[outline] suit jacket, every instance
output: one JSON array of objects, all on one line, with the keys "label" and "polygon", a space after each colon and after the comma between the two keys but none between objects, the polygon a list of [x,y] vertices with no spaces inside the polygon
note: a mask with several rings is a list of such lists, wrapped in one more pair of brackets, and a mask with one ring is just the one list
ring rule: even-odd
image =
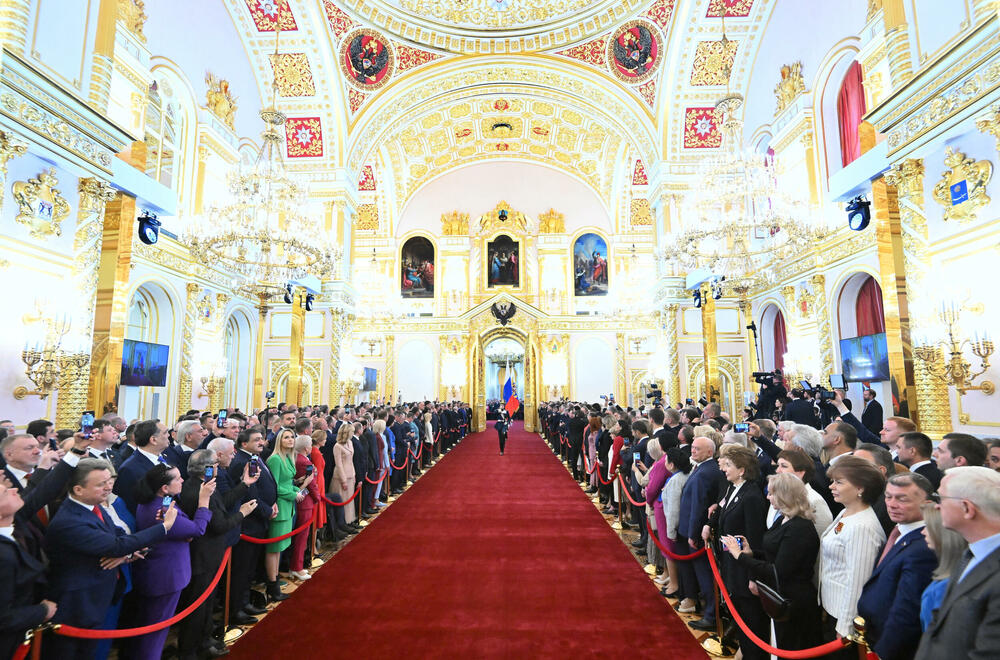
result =
[{"label": "suit jacket", "polygon": [[352,441],[353,452],[352,459],[354,467],[355,476],[358,481],[362,480],[367,473],[368,467],[368,455],[366,446],[361,441],[359,437],[352,437]]},{"label": "suit jacket", "polygon": [[672,429],[668,427],[662,427],[654,433],[652,437],[658,441],[662,438],[666,438],[665,443],[660,444],[666,444],[667,448],[679,446],[679,442],[676,429]]},{"label": "suit jacket", "polygon": [[921,466],[915,470],[915,472],[927,478],[936,492],[944,475],[935,462],[932,459],[931,462]]},{"label": "suit jacket", "polygon": [[42,623],[47,611],[44,605],[40,605],[45,583],[45,564],[19,545],[6,537],[0,536],[0,657],[9,659],[23,640],[25,631]]},{"label": "suit jacket", "polygon": [[916,660],[937,660],[941,658],[960,658],[974,660],[986,660],[1000,657],[1000,550],[996,550],[979,562],[961,581],[956,581],[961,574],[962,563],[953,576],[941,605],[921,638]]},{"label": "suit jacket", "polygon": [[870,646],[878,655],[881,660],[901,660],[912,658],[918,645],[921,633],[920,614],[921,595],[930,582],[938,561],[918,528],[900,538],[876,567],[864,587],[858,603],[858,614],[865,619],[867,638]]},{"label": "suit jacket", "polygon": [[[741,535],[746,537],[752,549],[761,547],[765,530],[765,521],[768,505],[757,482],[745,482],[733,496],[727,496],[726,504],[718,509],[716,529],[719,537],[726,535]],[[722,574],[726,585],[732,594],[751,597],[748,587],[749,576],[747,568],[726,552],[722,557]]]},{"label": "suit jacket", "polygon": [[[59,461],[51,470],[36,470],[28,479],[28,486],[23,488],[5,466],[5,475],[18,489],[24,503],[22,507],[15,515],[15,527],[14,536],[23,546],[25,550],[35,558],[44,561],[44,539],[46,527],[38,517],[38,512],[64,494],[67,485],[75,469],[64,461]],[[50,519],[55,516],[58,510],[52,506],[50,510]]]},{"label": "suit jacket", "polygon": [[101,557],[121,557],[165,539],[166,532],[162,524],[157,524],[129,536],[113,524],[109,513],[103,513],[103,521],[91,510],[67,500],[50,522],[46,537],[46,546],[50,561],[47,597],[58,603],[58,610],[52,621],[88,628],[97,627],[104,619],[106,611],[115,598],[120,574],[119,570],[103,570],[99,564]]},{"label": "suit jacket", "polygon": [[188,476],[187,471],[187,464],[190,456],[193,452],[184,450],[181,445],[172,445],[164,451],[162,455],[167,462],[171,465],[178,468],[182,478],[186,480]]},{"label": "suit jacket", "polygon": [[[218,569],[230,540],[232,530],[239,530],[244,518],[239,511],[231,512],[232,507],[241,503],[249,490],[247,486],[241,483],[225,493],[220,493],[218,489],[212,494],[209,504],[211,515],[203,535],[192,538],[190,545],[191,571],[192,575],[211,573]],[[198,508],[201,480],[197,478],[190,478],[184,482],[176,504],[190,519],[195,516]],[[221,475],[229,476],[224,471]]]},{"label": "suit jacket", "polygon": [[707,521],[707,509],[713,503],[709,497],[717,491],[719,480],[724,478],[715,459],[710,459],[694,467],[681,493],[678,532],[682,537],[697,539],[701,538],[702,529]]},{"label": "suit jacket", "polygon": [[883,409],[879,401],[872,399],[864,409],[861,418],[862,424],[872,433],[876,435],[883,429]]},{"label": "suit jacket", "polygon": [[122,464],[135,452],[135,448],[126,442],[122,441],[112,450],[112,462],[116,472],[120,470]]},{"label": "suit jacket", "polygon": [[568,430],[567,437],[569,444],[579,450],[583,445],[583,439],[585,430],[588,425],[586,416],[571,416],[568,422]]},{"label": "suit jacket", "polygon": [[[240,502],[257,499],[257,506],[253,513],[244,520],[242,530],[245,534],[259,538],[267,538],[272,509],[277,500],[277,487],[273,476],[263,460],[261,460],[260,477],[248,490]],[[229,477],[232,483],[239,483],[242,479],[243,470],[250,458],[250,454],[242,450],[238,450],[231,462],[229,468]]]},{"label": "suit jacket", "polygon": [[379,477],[378,473],[381,463],[378,441],[374,433],[369,429],[365,429],[361,436],[361,442],[366,455],[367,467],[367,474],[371,480],[375,480]]},{"label": "suit jacket", "polygon": [[[207,508],[197,508],[193,518],[189,518],[183,510],[179,510],[174,524],[163,541],[154,546],[144,560],[133,565],[133,584],[137,593],[148,596],[156,596],[179,592],[190,582],[191,573],[190,550],[190,540],[203,534],[211,517],[211,511]],[[157,526],[156,516],[160,508],[160,501],[155,498],[149,502],[137,505],[136,521],[137,526],[144,529]]]},{"label": "suit jacket", "polygon": [[814,407],[811,401],[804,399],[793,399],[783,410],[782,421],[789,421],[814,427],[818,427],[818,421],[816,417]]},{"label": "suit jacket", "polygon": [[[756,547],[751,543],[752,554],[742,554],[737,562],[748,568],[749,578],[776,588],[781,594],[792,602],[792,608],[799,610],[808,608],[811,612],[817,609],[817,592],[812,580],[820,547],[820,541],[813,522],[801,517],[795,517],[783,523],[776,523],[765,532],[761,545]],[[778,578],[778,585],[774,585],[775,571]]]},{"label": "suit jacket", "polygon": [[136,451],[122,463],[118,471],[113,491],[117,495],[122,498],[130,512],[134,515],[136,510],[136,485],[155,464],[141,452]]},{"label": "suit jacket", "polygon": [[881,441],[881,437],[877,433],[870,430],[851,412],[849,412],[840,416],[841,420],[853,426],[858,434],[858,441],[861,442],[876,444],[890,451],[893,449]]}]

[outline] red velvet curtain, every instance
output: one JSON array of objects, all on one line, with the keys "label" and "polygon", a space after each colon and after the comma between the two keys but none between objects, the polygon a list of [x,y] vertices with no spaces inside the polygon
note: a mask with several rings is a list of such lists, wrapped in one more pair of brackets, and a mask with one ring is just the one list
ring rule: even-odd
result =
[{"label": "red velvet curtain", "polygon": [[859,62],[854,61],[846,73],[838,95],[837,108],[842,158],[842,164],[846,166],[858,158],[861,154],[858,130],[863,117],[866,112],[866,106],[864,93],[862,68]]},{"label": "red velvet curtain", "polygon": [[861,286],[855,304],[855,311],[857,322],[857,335],[861,336],[881,333],[885,332],[882,292],[877,282],[870,275]]},{"label": "red velvet curtain", "polygon": [[774,369],[784,369],[784,355],[787,351],[787,339],[784,319],[782,314],[779,310],[775,316],[773,324],[774,365]]}]

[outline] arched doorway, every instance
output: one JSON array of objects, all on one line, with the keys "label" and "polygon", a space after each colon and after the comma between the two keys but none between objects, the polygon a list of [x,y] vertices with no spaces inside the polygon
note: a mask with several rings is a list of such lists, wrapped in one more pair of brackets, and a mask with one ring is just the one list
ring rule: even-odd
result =
[{"label": "arched doorway", "polygon": [[[840,371],[843,363],[843,354],[841,348],[841,340],[885,333],[885,322],[881,287],[875,277],[865,272],[856,272],[849,275],[844,281],[836,295],[837,307],[837,335],[834,342],[834,350],[836,357],[835,371]],[[868,382],[869,389],[875,394],[875,399],[881,402],[884,416],[891,416],[898,405],[898,398],[893,391],[891,381]],[[847,396],[860,414],[863,406],[863,383],[847,383]]]},{"label": "arched doorway", "polygon": [[251,391],[254,376],[252,362],[255,348],[252,325],[245,310],[237,309],[227,319],[225,329],[225,351],[228,370],[225,384],[224,401],[226,406],[248,410],[253,407],[250,403]]},{"label": "arched doorway", "polygon": [[784,356],[787,351],[787,336],[785,320],[783,313],[777,305],[772,303],[765,307],[761,317],[760,328],[760,335],[762,359],[760,367],[762,371],[771,371],[784,368]]},{"label": "arched doorway", "polygon": [[[538,340],[534,334],[530,336],[524,331],[509,325],[502,327],[489,329],[483,332],[474,344],[472,357],[475,374],[473,380],[473,400],[476,428],[480,430],[485,429],[489,382],[487,373],[496,373],[495,379],[499,382],[500,370],[491,372],[491,358],[487,356],[486,349],[494,340],[501,338],[511,339],[519,346],[523,357],[519,367],[515,367],[515,361],[511,360],[511,372],[521,379],[518,385],[519,397],[523,404],[525,430],[531,431],[535,430],[537,375],[536,365],[538,352],[534,342]],[[506,359],[503,366],[506,370]]]},{"label": "arched doorway", "polygon": [[163,287],[153,282],[146,282],[137,288],[130,302],[124,339],[170,346],[169,352],[166,385],[162,387],[119,387],[118,408],[120,414],[127,419],[168,417],[168,411],[173,410],[169,399],[176,395],[172,386],[176,381],[176,354],[179,344],[175,345],[174,339],[176,318],[174,301]]},{"label": "arched doorway", "polygon": [[491,411],[498,401],[500,406],[504,405],[504,393],[506,382],[510,379],[514,393],[520,401],[524,402],[525,366],[525,346],[523,342],[509,336],[500,336],[492,339],[484,345],[485,367],[485,389],[487,404],[487,419],[492,418]]}]

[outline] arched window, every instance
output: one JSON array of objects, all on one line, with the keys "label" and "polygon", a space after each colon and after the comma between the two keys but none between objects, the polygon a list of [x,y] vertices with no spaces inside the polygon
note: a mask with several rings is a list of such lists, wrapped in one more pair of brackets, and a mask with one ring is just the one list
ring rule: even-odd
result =
[{"label": "arched window", "polygon": [[178,103],[171,98],[170,87],[160,82],[154,81],[150,86],[145,116],[145,140],[147,147],[146,174],[169,188],[176,189],[179,171],[177,160],[183,140],[184,121]]},{"label": "arched window", "polygon": [[883,302],[881,288],[873,278],[869,275],[860,287],[855,304],[855,314],[857,321],[857,330],[858,336],[877,334],[885,332]]},{"label": "arched window", "polygon": [[787,352],[787,337],[785,323],[783,316],[779,309],[774,317],[772,332],[773,341],[774,369],[784,369],[784,356]]},{"label": "arched window", "polygon": [[837,102],[837,111],[842,159],[842,165],[847,166],[861,155],[861,150],[858,130],[866,110],[866,103],[864,93],[862,67],[858,61],[854,61],[847,71],[841,85]]}]

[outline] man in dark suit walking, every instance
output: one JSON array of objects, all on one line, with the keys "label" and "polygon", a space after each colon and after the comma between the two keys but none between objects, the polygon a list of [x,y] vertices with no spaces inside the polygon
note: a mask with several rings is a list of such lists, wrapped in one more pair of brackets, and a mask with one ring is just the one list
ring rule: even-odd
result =
[{"label": "man in dark suit walking", "polygon": [[957,532],[969,543],[969,548],[952,577],[943,600],[920,641],[915,660],[938,660],[942,658],[973,658],[979,660],[1000,657],[1000,496],[1000,473],[981,466],[963,466],[949,469],[939,488],[941,517],[944,526]]},{"label": "man in dark suit walking", "polygon": [[[691,461],[693,465],[690,475],[681,492],[678,528],[678,545],[680,554],[689,554],[704,545],[701,538],[702,530],[708,519],[708,508],[714,503],[713,498],[718,493],[719,483],[724,477],[714,457],[716,449],[714,442],[707,437],[695,437],[691,445]],[[689,625],[700,630],[714,630],[716,625],[716,616],[711,568],[706,555],[702,555],[689,562],[679,562],[678,567],[683,595],[689,599],[696,600],[699,589],[705,599],[702,618]],[[697,606],[684,607],[683,602],[677,611],[694,612]]]},{"label": "man in dark suit walking", "polygon": [[114,487],[115,494],[122,498],[130,512],[135,513],[136,507],[136,488],[137,484],[153,466],[162,460],[160,455],[167,448],[169,441],[166,428],[164,424],[155,420],[147,420],[136,424],[133,434],[136,450],[119,468]]},{"label": "man in dark suit walking", "polygon": [[890,477],[885,490],[885,503],[890,518],[895,524],[890,533],[880,558],[864,587],[858,603],[858,614],[865,619],[868,643],[881,660],[903,660],[914,656],[921,632],[920,615],[921,594],[931,581],[937,562],[936,554],[928,547],[922,532],[924,525],[922,507],[931,495],[931,484],[917,473],[904,473]]},{"label": "man in dark suit walking", "polygon": [[[111,474],[106,463],[95,459],[83,459],[77,466],[69,485],[69,495],[52,520],[46,533],[46,545],[50,562],[50,579],[47,591],[49,598],[58,604],[58,610],[51,621],[86,628],[100,627],[108,608],[121,593],[122,584],[117,567],[129,560],[133,553],[164,539],[176,519],[177,511],[173,504],[168,508],[162,522],[129,536],[112,522],[111,516],[102,506],[110,492]],[[92,658],[96,641],[53,635],[43,643],[43,657],[62,660]]]},{"label": "man in dark suit walking", "polygon": [[861,418],[862,425],[866,427],[872,434],[877,435],[880,433],[883,427],[883,410],[881,405],[876,399],[876,394],[873,390],[866,388],[863,392],[864,407]]}]

